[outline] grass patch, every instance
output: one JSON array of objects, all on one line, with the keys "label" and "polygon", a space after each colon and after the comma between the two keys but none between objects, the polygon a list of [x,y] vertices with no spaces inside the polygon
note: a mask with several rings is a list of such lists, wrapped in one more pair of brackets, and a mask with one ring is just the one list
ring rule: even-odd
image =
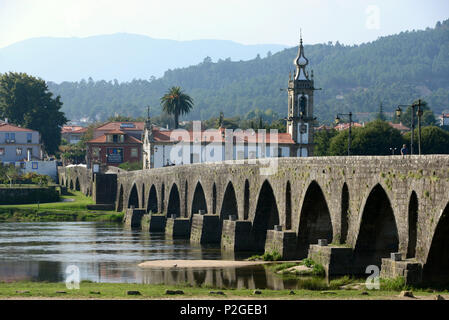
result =
[{"label": "grass patch", "polygon": [[405,284],[405,279],[402,277],[398,277],[394,278],[381,278],[380,281],[380,286],[381,290],[394,291],[398,291],[409,290],[412,288]]},{"label": "grass patch", "polygon": [[302,259],[301,264],[306,266],[310,268],[312,268],[312,270],[310,273],[310,275],[317,276],[323,276],[325,275],[325,271],[324,267],[320,264],[316,263],[316,262],[309,258],[307,258],[303,260]]},{"label": "grass patch", "polygon": [[246,259],[246,260],[251,261],[257,261],[261,260],[266,261],[278,261],[282,259],[282,257],[280,253],[274,250],[275,251],[267,252],[266,252],[262,255],[254,255]]},{"label": "grass patch", "polygon": [[[177,285],[156,285],[125,283],[97,283],[89,281],[82,281],[78,290],[71,290],[67,289],[64,282],[55,283],[49,282],[42,282],[20,281],[20,282],[0,283],[0,298],[6,298],[29,297],[49,297],[69,299],[93,299],[145,299],[164,298],[173,299],[173,296],[165,295],[165,290],[181,290],[185,293],[176,297],[179,298],[211,298],[210,293],[211,287],[206,285],[201,287],[183,284]],[[301,283],[302,289],[294,290],[295,295],[290,294],[291,289],[277,290],[262,289],[263,293],[260,297],[253,294],[253,289],[219,289],[225,293],[227,299],[253,299],[262,298],[285,299],[351,299],[355,298],[360,299],[388,299],[397,297],[397,291],[379,290],[370,290],[368,296],[359,295],[363,290],[334,290],[331,295],[323,294],[323,290],[332,290],[326,284],[324,279],[309,278],[311,279],[301,279]],[[430,293],[423,290],[421,291],[414,291],[414,295],[427,296],[444,293],[434,292]],[[131,296],[127,295],[127,291],[138,291],[142,294],[139,296]],[[55,292],[64,290],[64,294]],[[29,291],[29,293],[24,293],[24,291]]]}]

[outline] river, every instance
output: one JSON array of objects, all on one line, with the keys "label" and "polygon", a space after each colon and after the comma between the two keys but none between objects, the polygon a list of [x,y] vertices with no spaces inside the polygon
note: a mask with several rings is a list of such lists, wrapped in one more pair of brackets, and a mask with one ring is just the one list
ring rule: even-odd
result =
[{"label": "river", "polygon": [[234,268],[213,268],[169,270],[165,269],[145,269],[138,267],[139,263],[150,260],[227,260],[236,258],[223,253],[219,246],[204,246],[190,244],[189,239],[167,239],[163,233],[150,234],[146,232],[126,229],[120,224],[93,222],[34,222],[30,223],[0,223],[0,281],[17,281],[21,280],[58,282],[65,281],[67,266],[75,265],[79,270],[80,280],[87,280],[95,282],[161,284],[178,284],[205,285],[218,288],[279,289],[295,289],[298,285],[296,280],[285,280],[262,266],[257,266]]}]

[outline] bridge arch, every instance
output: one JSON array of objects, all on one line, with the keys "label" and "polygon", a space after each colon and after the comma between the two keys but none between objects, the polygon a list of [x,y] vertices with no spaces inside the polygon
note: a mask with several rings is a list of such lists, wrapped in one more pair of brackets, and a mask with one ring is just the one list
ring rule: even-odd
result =
[{"label": "bridge arch", "polygon": [[198,181],[195,188],[192,201],[191,212],[192,215],[199,212],[199,210],[204,210],[207,214],[207,204],[205,194],[202,186],[200,181]]},{"label": "bridge arch", "polygon": [[419,204],[417,195],[415,191],[412,191],[409,199],[408,212],[408,238],[407,253],[406,258],[414,258],[416,255],[417,236],[418,214],[418,210]]},{"label": "bridge arch", "polygon": [[137,187],[138,186],[134,183],[132,188],[131,189],[130,194],[128,200],[128,208],[131,208],[131,206],[134,206],[134,208],[139,208],[139,197]]},{"label": "bridge arch", "polygon": [[177,217],[181,217],[181,204],[179,191],[178,187],[176,183],[173,183],[170,191],[167,208],[167,216],[170,217],[174,215]]},{"label": "bridge arch", "polygon": [[119,190],[118,197],[117,210],[118,212],[122,212],[123,211],[124,197],[124,192],[123,185],[120,185]]},{"label": "bridge arch", "polygon": [[285,228],[286,230],[290,230],[292,227],[292,210],[291,191],[291,185],[290,181],[287,181],[286,187],[285,198]]},{"label": "bridge arch", "polygon": [[147,212],[151,212],[156,213],[158,212],[158,202],[157,191],[155,185],[153,184],[150,189],[148,197],[147,206]]},{"label": "bridge arch", "polygon": [[142,202],[140,208],[144,208],[146,207],[145,204],[145,185],[146,184],[142,183],[141,194],[140,199],[143,199],[141,200]]},{"label": "bridge arch", "polygon": [[74,190],[74,186],[73,181],[74,180],[70,179],[70,190]]},{"label": "bridge arch", "polygon": [[216,184],[214,181],[212,189],[212,213],[215,214],[217,213],[217,191]]},{"label": "bridge arch", "polygon": [[260,189],[258,196],[257,204],[252,227],[252,235],[255,245],[256,250],[260,251],[264,250],[266,239],[267,231],[273,229],[275,225],[279,225],[280,219],[276,200],[273,189],[268,180],[265,180]]},{"label": "bridge arch", "polygon": [[302,203],[299,219],[298,233],[297,250],[300,258],[307,256],[308,249],[310,244],[316,244],[319,239],[327,239],[330,244],[333,239],[333,230],[331,217],[327,202],[320,186],[315,179],[309,185],[305,193]]},{"label": "bridge arch", "polygon": [[243,217],[244,220],[248,220],[249,216],[250,204],[250,188],[248,179],[246,179],[245,182],[244,188],[244,192]]},{"label": "bridge arch", "polygon": [[222,221],[228,219],[230,215],[233,215],[238,216],[238,208],[236,196],[234,187],[232,182],[230,181],[229,181],[225,190],[225,191],[222,202],[220,214],[220,218]]},{"label": "bridge arch", "polygon": [[449,249],[448,251],[449,243],[449,203],[448,203],[440,216],[434,232],[427,258],[423,266],[423,282],[427,284],[436,283],[443,285],[449,284]]},{"label": "bridge arch", "polygon": [[341,206],[340,227],[340,243],[344,244],[345,243],[346,243],[348,233],[349,225],[349,206],[350,196],[348,186],[346,182],[343,185],[341,195]]},{"label": "bridge arch", "polygon": [[75,183],[75,190],[77,191],[81,191],[79,179],[77,176]]},{"label": "bridge arch", "polygon": [[[188,196],[189,192],[188,191],[188,182],[186,179],[184,186],[184,217],[188,217]],[[193,210],[191,214],[193,215]]]},{"label": "bridge arch", "polygon": [[398,252],[399,246],[399,235],[395,215],[389,197],[379,182],[371,190],[365,202],[360,219],[359,231],[357,237],[354,249],[354,256],[356,260],[356,265],[363,269],[359,270],[363,273],[368,265],[377,265],[380,269],[381,263],[381,259],[389,257],[391,252]]}]

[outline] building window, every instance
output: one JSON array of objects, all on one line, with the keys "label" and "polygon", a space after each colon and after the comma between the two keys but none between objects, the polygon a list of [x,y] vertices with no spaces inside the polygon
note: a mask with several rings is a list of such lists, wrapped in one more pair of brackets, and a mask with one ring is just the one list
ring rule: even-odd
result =
[{"label": "building window", "polygon": [[0,148],[0,156],[3,156],[5,153],[5,148]]},{"label": "building window", "polygon": [[136,148],[131,148],[131,157],[135,158],[138,157],[138,149]]},{"label": "building window", "polygon": [[100,148],[96,147],[95,146],[92,150],[93,156],[95,157],[99,157],[100,153]]},{"label": "building window", "polygon": [[282,157],[282,148],[278,148],[278,157]]},{"label": "building window", "polygon": [[21,147],[17,147],[16,150],[16,155],[18,156],[22,155],[22,148]]},{"label": "building window", "polygon": [[27,133],[27,143],[32,143],[32,133]]},{"label": "building window", "polygon": [[14,143],[15,141],[15,133],[6,133],[5,138],[6,142],[9,143]]}]

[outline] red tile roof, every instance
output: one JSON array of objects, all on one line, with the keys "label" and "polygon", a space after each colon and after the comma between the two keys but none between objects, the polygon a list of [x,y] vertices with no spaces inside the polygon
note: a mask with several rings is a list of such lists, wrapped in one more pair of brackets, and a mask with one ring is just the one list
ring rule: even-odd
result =
[{"label": "red tile roof", "polygon": [[[106,135],[105,135],[98,137],[88,141],[87,143],[107,143],[116,144],[119,142],[107,142],[106,139]],[[125,134],[125,138],[123,143],[138,144],[142,144],[142,142],[138,139],[132,136]]]},{"label": "red tile roof", "polygon": [[[171,142],[175,141],[192,142],[199,142],[200,138],[202,142],[224,142],[225,140],[222,134],[225,131],[222,129],[202,131],[201,138],[199,137],[191,131],[187,131],[180,130],[178,133],[173,130],[161,131],[157,129],[153,129],[153,135],[155,142]],[[244,131],[233,131],[234,138],[234,142],[239,142],[254,143],[261,142],[263,138],[262,134],[255,131],[254,135],[249,135]],[[291,144],[295,144],[289,133],[278,133],[276,142],[274,135],[266,132],[265,139],[266,143]],[[170,138],[173,134],[173,140]]]},{"label": "red tile roof", "polygon": [[0,131],[3,132],[32,132],[36,130],[27,129],[27,128],[20,127],[6,123],[0,123]]},{"label": "red tile roof", "polygon": [[[105,124],[95,129],[95,130],[104,131],[118,130],[127,131],[143,131],[144,129],[144,122],[109,122]],[[134,125],[134,127],[129,127],[127,126],[132,126],[130,125]],[[123,123],[126,126],[122,126]]]},{"label": "red tile roof", "polygon": [[[343,123],[336,125],[334,128],[339,131],[340,131],[344,130],[349,129],[350,124],[348,123]],[[358,122],[353,122],[352,125],[352,127],[364,127],[364,124],[356,123]]]},{"label": "red tile roof", "polygon": [[87,128],[80,126],[63,126],[61,132],[61,133],[65,134],[63,133],[79,133],[87,131]]},{"label": "red tile roof", "polygon": [[106,134],[123,134],[121,135],[125,134],[123,131],[116,129],[106,132]]},{"label": "red tile roof", "polygon": [[409,131],[410,129],[410,128],[405,126],[401,123],[397,124],[390,122],[387,123],[392,127],[401,131]]}]

